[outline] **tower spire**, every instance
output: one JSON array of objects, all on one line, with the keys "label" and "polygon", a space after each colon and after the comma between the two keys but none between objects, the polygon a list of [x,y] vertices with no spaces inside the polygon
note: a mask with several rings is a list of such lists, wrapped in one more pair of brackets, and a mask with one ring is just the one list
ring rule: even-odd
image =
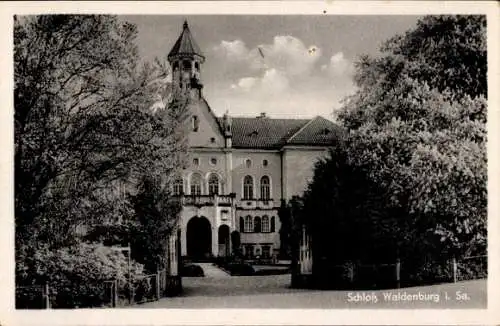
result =
[{"label": "tower spire", "polygon": [[172,68],[173,74],[172,82],[177,93],[187,95],[189,94],[191,98],[200,98],[201,96],[202,83],[200,78],[201,66],[205,59],[199,47],[193,37],[189,28],[187,20],[184,20],[182,32],[172,48],[168,55],[168,59]]}]

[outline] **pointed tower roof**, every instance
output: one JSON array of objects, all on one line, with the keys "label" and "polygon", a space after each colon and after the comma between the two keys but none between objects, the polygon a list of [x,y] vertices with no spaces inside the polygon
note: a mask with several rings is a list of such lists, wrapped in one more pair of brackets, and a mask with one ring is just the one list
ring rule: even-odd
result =
[{"label": "pointed tower roof", "polygon": [[183,30],[170,52],[168,58],[178,55],[197,55],[205,59],[199,47],[194,40],[190,31],[187,21],[184,21]]}]

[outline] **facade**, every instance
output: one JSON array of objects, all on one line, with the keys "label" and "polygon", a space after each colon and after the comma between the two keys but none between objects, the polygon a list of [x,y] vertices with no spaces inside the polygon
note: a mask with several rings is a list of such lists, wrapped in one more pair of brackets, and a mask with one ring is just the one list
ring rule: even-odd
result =
[{"label": "facade", "polygon": [[241,245],[241,253],[247,258],[271,259],[278,254],[280,246],[280,223],[278,212],[282,199],[286,200],[303,192],[313,174],[313,168],[316,160],[326,154],[328,147],[336,138],[338,127],[328,120],[321,117],[310,119],[272,119],[263,114],[257,117],[233,117],[226,114],[222,117],[216,116],[201,93],[203,88],[201,69],[206,60],[185,22],[181,34],[168,55],[168,59],[172,69],[174,94],[188,99],[190,131],[188,137],[190,156],[190,163],[173,186],[174,194],[180,197],[183,205],[180,222],[181,255],[197,259],[230,255],[238,238]]}]

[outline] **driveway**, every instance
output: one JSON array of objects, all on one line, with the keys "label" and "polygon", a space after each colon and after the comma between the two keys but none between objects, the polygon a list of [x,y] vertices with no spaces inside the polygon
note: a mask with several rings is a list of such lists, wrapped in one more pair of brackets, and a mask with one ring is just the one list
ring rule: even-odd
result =
[{"label": "driveway", "polygon": [[[391,290],[363,291],[326,291],[289,288],[291,274],[286,275],[258,276],[239,276],[219,278],[204,277],[196,278],[183,278],[183,285],[184,291],[181,296],[172,298],[164,298],[158,301],[136,306],[138,308],[173,308],[192,309],[209,308],[213,309],[222,308],[310,308],[314,309],[375,308],[395,309],[402,308],[423,308],[430,309],[457,308],[461,309],[474,308],[486,308],[486,280],[480,280],[449,284]],[[376,297],[377,303],[372,299]]]}]

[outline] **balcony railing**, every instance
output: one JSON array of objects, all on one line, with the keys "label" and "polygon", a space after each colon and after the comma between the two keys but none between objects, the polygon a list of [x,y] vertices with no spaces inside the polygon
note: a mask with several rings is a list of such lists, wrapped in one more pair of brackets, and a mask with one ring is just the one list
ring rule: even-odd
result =
[{"label": "balcony railing", "polygon": [[238,207],[244,208],[247,209],[257,209],[255,208],[264,209],[270,209],[274,208],[274,200],[272,199],[247,199],[243,198],[238,202]]},{"label": "balcony railing", "polygon": [[183,195],[177,196],[183,206],[232,206],[234,202],[235,197],[233,193],[228,195]]}]

